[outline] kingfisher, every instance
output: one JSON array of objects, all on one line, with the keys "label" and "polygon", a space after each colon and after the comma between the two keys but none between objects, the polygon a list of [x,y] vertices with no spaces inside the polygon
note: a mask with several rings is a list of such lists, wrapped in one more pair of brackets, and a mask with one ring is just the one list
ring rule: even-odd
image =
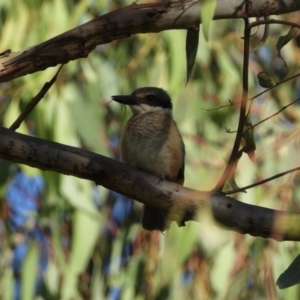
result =
[{"label": "kingfisher", "polygon": [[[185,147],[176,123],[173,118],[172,103],[170,96],[163,89],[155,87],[144,87],[136,89],[131,95],[124,95],[112,96],[113,100],[121,104],[129,105],[133,114],[126,125],[121,138],[120,147],[120,151],[122,162],[142,171],[155,175],[163,179],[183,185],[184,181],[185,155]],[[171,226],[167,216],[169,211],[159,209],[147,204],[144,208],[141,221],[143,228],[150,231],[154,230],[165,231]]]}]

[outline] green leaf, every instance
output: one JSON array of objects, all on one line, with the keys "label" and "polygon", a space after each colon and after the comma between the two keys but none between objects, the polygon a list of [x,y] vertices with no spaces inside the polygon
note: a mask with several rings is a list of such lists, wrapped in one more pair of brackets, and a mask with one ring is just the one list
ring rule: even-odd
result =
[{"label": "green leaf", "polygon": [[208,42],[209,30],[210,24],[213,19],[214,14],[217,0],[199,0],[201,5],[200,10],[200,19],[202,20],[204,37]]},{"label": "green leaf", "polygon": [[79,209],[83,210],[92,215],[97,216],[98,214],[97,208],[91,197],[93,187],[93,183],[86,181],[80,180],[79,178],[68,176],[63,176],[61,179],[61,186],[60,190],[62,194],[69,202],[73,206]]},{"label": "green leaf", "polygon": [[70,262],[65,270],[65,279],[64,284],[62,290],[62,294],[61,299],[75,299],[77,292],[77,283],[79,274],[84,271],[86,267],[94,249],[95,244],[99,235],[100,228],[101,224],[101,220],[94,215],[80,210],[76,210],[74,214],[74,223],[72,244],[71,251],[71,257]]},{"label": "green leaf", "polygon": [[276,50],[277,48],[278,54],[277,52],[279,58],[283,58],[282,57],[280,52],[283,47],[292,39],[296,36],[298,32],[298,28],[294,27],[291,27],[289,31],[286,35],[282,36],[279,37],[276,46]]},{"label": "green leaf", "polygon": [[285,271],[281,274],[277,280],[276,285],[281,289],[287,288],[300,283],[300,253]]},{"label": "green leaf", "polygon": [[274,86],[275,84],[276,86],[276,82],[272,75],[264,71],[263,71],[259,73],[258,73],[257,77],[260,85],[261,86],[265,88],[269,88]]},{"label": "green leaf", "polygon": [[187,76],[186,83],[188,83],[195,61],[197,54],[198,47],[199,41],[199,29],[189,29],[187,30],[186,43],[186,51],[187,71]]},{"label": "green leaf", "polygon": [[21,299],[23,300],[27,300],[34,299],[36,280],[38,271],[39,253],[39,248],[37,244],[37,243],[32,241],[29,245],[28,251],[25,258],[22,268],[21,274],[22,284],[22,295]]},{"label": "green leaf", "polygon": [[13,299],[14,285],[14,277],[13,273],[11,269],[7,269],[3,271],[5,272],[1,278],[2,291],[2,300],[9,300]]}]

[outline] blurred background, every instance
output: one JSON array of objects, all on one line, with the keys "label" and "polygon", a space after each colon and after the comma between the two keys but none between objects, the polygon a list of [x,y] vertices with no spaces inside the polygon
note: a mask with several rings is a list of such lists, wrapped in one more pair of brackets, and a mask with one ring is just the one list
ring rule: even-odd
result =
[{"label": "blurred background", "polygon": [[[46,172],[1,160],[0,165],[0,299],[158,299],[299,299],[299,286],[280,291],[275,284],[276,280],[299,252],[299,244],[292,242],[280,242],[229,232],[208,224],[204,218],[201,223],[189,222],[179,229],[175,223],[165,234],[143,231],[139,223],[141,206],[126,197],[84,180],[51,172]],[[239,20],[212,21],[209,42],[205,41],[202,34],[192,77],[186,85],[185,31],[168,31],[157,34],[137,35],[97,47],[87,58],[71,62],[64,66],[55,84],[18,130],[23,133],[92,151],[119,160],[118,143],[124,125],[131,113],[123,107],[110,101],[111,95],[126,94],[141,86],[156,86],[165,89],[173,99],[174,115],[184,139],[187,156],[186,161],[185,186],[200,190],[211,190],[222,174],[233,145],[235,134],[226,131],[236,131],[242,88],[241,80],[243,57],[243,22]],[[0,5],[0,52],[9,49],[18,51],[42,42],[110,11],[129,5],[133,1],[53,0],[1,0]],[[240,160],[235,178],[239,187],[244,186],[299,165],[299,107],[296,103],[269,120],[256,127],[254,133],[256,145],[255,164],[245,154]],[[300,35],[281,50],[286,64],[278,58],[275,46],[279,36],[286,34],[289,28],[272,24],[269,37],[265,45],[250,54],[249,84],[251,97],[265,90],[258,85],[256,75],[263,70],[272,74],[277,82],[298,73]],[[0,84],[0,124],[6,127],[10,126],[25,106],[56,73],[57,67]],[[240,201],[277,209],[299,211],[299,175],[294,173],[234,196]],[[284,106],[300,97],[300,80],[296,78],[277,87],[255,99],[251,106],[250,120],[254,124],[277,112]],[[251,47],[255,48],[263,34],[263,25],[251,39]],[[300,13],[283,16],[290,21],[299,22]]]}]

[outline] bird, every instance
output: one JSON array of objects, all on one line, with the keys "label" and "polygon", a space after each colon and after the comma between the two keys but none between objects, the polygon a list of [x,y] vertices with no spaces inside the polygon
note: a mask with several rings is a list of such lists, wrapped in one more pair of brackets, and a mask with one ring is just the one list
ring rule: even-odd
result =
[{"label": "bird", "polygon": [[[171,99],[167,92],[160,88],[154,87],[142,87],[135,90],[129,95],[122,95],[112,96],[112,100],[129,106],[133,114],[125,126],[120,143],[120,152],[122,162],[142,171],[158,176],[162,180],[174,182],[183,186],[184,180],[185,158],[185,146],[183,140],[176,123],[173,118],[172,105]],[[170,222],[167,217],[168,212],[149,205],[145,203],[142,215],[141,221],[143,228],[150,231],[157,230],[162,232],[170,228]]]}]

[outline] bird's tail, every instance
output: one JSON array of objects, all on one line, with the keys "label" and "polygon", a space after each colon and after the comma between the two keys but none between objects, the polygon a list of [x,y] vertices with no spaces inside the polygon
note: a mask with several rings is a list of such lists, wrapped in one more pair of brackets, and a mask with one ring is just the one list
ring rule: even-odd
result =
[{"label": "bird's tail", "polygon": [[170,221],[168,221],[166,216],[167,212],[157,209],[151,206],[146,205],[145,204],[141,222],[144,229],[151,231],[155,230],[164,231],[168,229],[170,225]]}]

